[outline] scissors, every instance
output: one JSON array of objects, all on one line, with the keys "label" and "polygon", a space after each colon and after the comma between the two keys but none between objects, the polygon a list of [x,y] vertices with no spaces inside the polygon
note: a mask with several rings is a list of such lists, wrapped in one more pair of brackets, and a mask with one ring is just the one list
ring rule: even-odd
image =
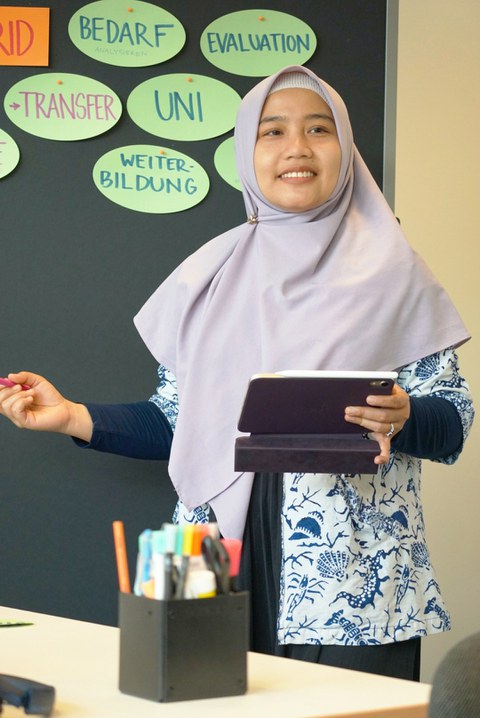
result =
[{"label": "scissors", "polygon": [[201,548],[203,557],[208,568],[214,572],[217,586],[217,593],[224,595],[229,593],[230,589],[230,562],[229,555],[221,540],[212,538],[208,535],[203,538]]}]

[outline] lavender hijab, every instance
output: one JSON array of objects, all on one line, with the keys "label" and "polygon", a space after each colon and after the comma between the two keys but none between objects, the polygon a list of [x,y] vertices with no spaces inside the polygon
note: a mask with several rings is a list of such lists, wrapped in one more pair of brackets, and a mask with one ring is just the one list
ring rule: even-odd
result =
[{"label": "lavender hijab", "polygon": [[[292,66],[262,81],[243,98],[238,114],[235,135],[237,164],[248,217],[256,218],[211,240],[183,262],[159,287],[134,319],[138,330],[153,356],[175,374],[178,382],[179,412],[168,472],[181,499],[189,509],[209,501],[225,536],[242,537],[253,475],[234,473],[234,446],[240,409],[251,374],[289,369],[393,369],[442,349],[466,341],[468,333],[444,290],[404,239],[402,231],[354,145],[347,111],[340,95],[305,67]],[[267,95],[278,77],[288,72],[300,72],[318,82],[319,92],[333,111],[342,152],[340,175],[332,196],[318,208],[298,214],[287,213],[268,203],[256,183],[253,161],[258,122]]]}]

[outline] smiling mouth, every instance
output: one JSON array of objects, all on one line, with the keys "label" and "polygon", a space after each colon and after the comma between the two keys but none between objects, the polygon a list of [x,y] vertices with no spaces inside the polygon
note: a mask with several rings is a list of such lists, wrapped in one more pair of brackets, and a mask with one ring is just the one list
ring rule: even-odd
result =
[{"label": "smiling mouth", "polygon": [[297,178],[303,178],[314,177],[316,173],[309,171],[302,171],[300,172],[287,172],[280,175],[280,179]]}]

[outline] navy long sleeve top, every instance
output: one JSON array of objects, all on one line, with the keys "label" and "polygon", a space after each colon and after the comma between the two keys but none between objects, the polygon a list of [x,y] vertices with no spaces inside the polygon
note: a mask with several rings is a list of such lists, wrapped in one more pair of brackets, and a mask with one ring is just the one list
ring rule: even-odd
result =
[{"label": "navy long sleeve top", "polygon": [[[75,439],[76,444],[83,447],[133,458],[148,459],[168,459],[173,435],[169,421],[159,407],[151,401],[143,401],[138,403],[109,405],[85,404],[95,425],[90,443]],[[394,449],[422,459],[438,459],[446,457],[458,450],[463,440],[463,432],[460,417],[454,405],[448,400],[437,397],[410,397],[411,414],[403,429],[391,440]]]}]

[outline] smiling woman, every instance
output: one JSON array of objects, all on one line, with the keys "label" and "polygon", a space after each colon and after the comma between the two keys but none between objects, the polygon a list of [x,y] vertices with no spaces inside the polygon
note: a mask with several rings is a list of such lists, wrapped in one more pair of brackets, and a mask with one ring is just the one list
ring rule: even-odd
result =
[{"label": "smiling woman", "polygon": [[318,206],[330,197],[338,181],[341,161],[341,151],[334,119],[330,109],[318,90],[289,87],[289,81],[282,78],[273,87],[265,103],[260,121],[254,155],[255,174],[260,189],[266,198],[279,209],[296,212],[301,212]]},{"label": "smiling woman", "polygon": [[[185,260],[160,286],[134,319],[142,338],[159,363],[159,386],[149,402],[111,407],[68,402],[42,377],[26,372],[8,375],[8,380],[33,387],[25,392],[18,386],[0,388],[0,411],[21,427],[52,429],[83,439],[90,448],[143,458],[169,457],[169,473],[179,497],[175,521],[204,523],[212,510],[224,537],[243,538],[240,584],[251,597],[252,650],[411,679],[418,677],[420,637],[449,629],[449,619],[427,548],[420,493],[421,457],[452,464],[460,454],[474,415],[468,386],[460,374],[455,349],[470,336],[447,295],[406,240],[400,226],[356,149],[346,107],[336,91],[307,68],[293,65],[263,80],[242,99],[235,128],[236,158],[248,220],[208,242]],[[286,370],[397,370],[399,379],[390,395],[368,396],[364,406],[346,406],[344,418],[379,443],[371,474],[297,473],[274,474],[234,472],[234,446],[244,393],[251,375]]]}]

